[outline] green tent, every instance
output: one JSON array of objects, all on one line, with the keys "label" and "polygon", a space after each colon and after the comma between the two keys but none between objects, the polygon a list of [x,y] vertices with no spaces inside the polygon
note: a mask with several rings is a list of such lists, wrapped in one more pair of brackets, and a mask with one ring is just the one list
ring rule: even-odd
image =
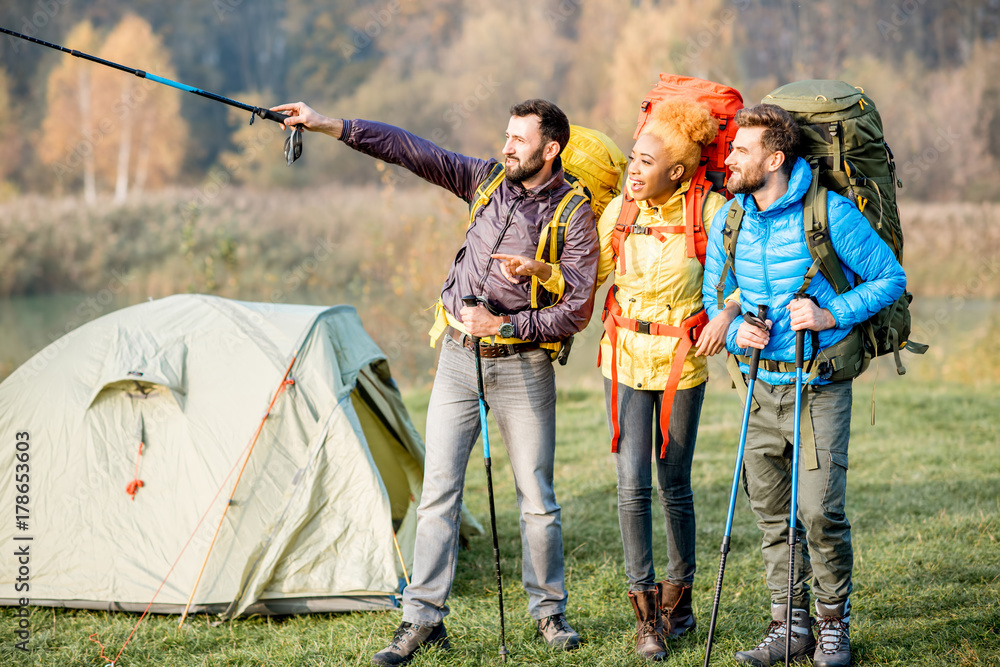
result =
[{"label": "green tent", "polygon": [[[408,572],[412,561],[424,449],[391,378],[386,357],[366,333],[354,308],[248,303],[201,295],[178,295],[126,308],[85,324],[43,349],[0,384],[0,471],[0,498],[11,511],[27,494],[26,518],[0,523],[0,543],[7,545],[0,574],[0,604],[15,605],[22,594],[34,605],[141,611],[153,600],[152,612],[182,612],[204,566],[191,609],[229,615],[373,609],[394,607],[403,572],[394,533]],[[13,545],[30,549],[30,591],[17,594]],[[462,532],[480,533],[481,527],[465,512]]]}]

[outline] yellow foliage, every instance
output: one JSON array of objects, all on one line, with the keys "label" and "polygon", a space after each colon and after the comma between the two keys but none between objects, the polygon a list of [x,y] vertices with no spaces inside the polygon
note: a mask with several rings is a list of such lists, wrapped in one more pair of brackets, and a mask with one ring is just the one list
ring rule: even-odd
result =
[{"label": "yellow foliage", "polygon": [[[97,68],[92,73],[97,130],[109,129],[96,154],[97,169],[102,181],[115,184],[116,199],[123,199],[131,186],[140,191],[145,187],[154,187],[169,182],[179,171],[183,160],[187,135],[187,123],[180,117],[181,91],[109,68]],[[147,22],[136,15],[128,14],[116,25],[99,51],[99,56],[113,62],[119,62],[171,79],[176,77],[166,48]]]}]

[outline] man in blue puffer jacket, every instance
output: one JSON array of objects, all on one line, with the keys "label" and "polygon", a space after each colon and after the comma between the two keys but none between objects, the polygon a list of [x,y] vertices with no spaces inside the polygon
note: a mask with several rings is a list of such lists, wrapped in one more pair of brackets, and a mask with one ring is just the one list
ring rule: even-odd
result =
[{"label": "man in blue puffer jacket", "polygon": [[[732,270],[726,278],[726,295],[738,287],[743,312],[757,315],[759,305],[767,306],[767,330],[736,318],[727,334],[728,351],[747,358],[752,348],[762,349],[761,364],[753,398],[759,406],[750,416],[746,442],[743,484],[763,534],[762,551],[771,598],[772,621],[758,647],[735,654],[738,662],[764,666],[784,661],[788,567],[787,532],[789,519],[795,392],[794,362],[796,330],[818,331],[818,346],[822,350],[846,338],[854,327],[896,300],[905,289],[905,274],[891,251],[850,201],[831,192],[828,196],[828,219],[832,243],[851,283],[858,276],[864,281],[840,296],[820,272],[811,282],[806,293],[816,300],[795,297],[812,262],[804,235],[803,200],[812,180],[810,166],[796,154],[799,127],[787,112],[774,105],[762,104],[739,111],[735,120],[739,128],[727,162],[733,171],[728,186],[745,212],[740,226]],[[850,528],[844,509],[853,381],[830,382],[818,376],[811,379],[803,397],[803,431],[798,490],[798,524],[807,546],[796,553],[797,575],[793,588],[792,659],[813,657],[818,667],[846,667],[850,661],[849,622],[853,559]],[[726,263],[723,232],[731,202],[717,213],[711,229],[704,276],[704,305],[711,319],[718,311],[716,286]],[[813,579],[819,630],[819,644],[812,636],[808,579]],[[812,356],[812,335],[806,335],[806,358]],[[740,370],[745,374],[749,367],[740,362]]]}]

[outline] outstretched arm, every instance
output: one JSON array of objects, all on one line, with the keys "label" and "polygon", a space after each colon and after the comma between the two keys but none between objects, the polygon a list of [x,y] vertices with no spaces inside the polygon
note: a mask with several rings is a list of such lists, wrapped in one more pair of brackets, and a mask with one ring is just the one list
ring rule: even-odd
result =
[{"label": "outstretched arm", "polygon": [[291,114],[283,123],[287,126],[299,124],[309,131],[323,133],[339,139],[353,149],[388,163],[402,166],[421,178],[446,189],[468,202],[473,198],[477,187],[489,172],[494,161],[482,160],[446,150],[429,141],[395,126],[372,121],[333,119],[320,114],[302,102],[278,105],[271,110]]},{"label": "outstretched arm", "polygon": [[309,131],[327,134],[337,139],[341,138],[343,130],[343,120],[335,119],[321,115],[303,102],[295,102],[272,107],[270,111],[287,112],[290,116],[283,122],[286,129],[293,125],[300,125]]}]

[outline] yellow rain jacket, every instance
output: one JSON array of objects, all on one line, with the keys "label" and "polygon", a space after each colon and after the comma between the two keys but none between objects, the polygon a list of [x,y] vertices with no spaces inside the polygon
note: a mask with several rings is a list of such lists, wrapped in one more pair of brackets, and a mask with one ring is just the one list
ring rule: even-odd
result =
[{"label": "yellow rain jacket", "polygon": [[[625,275],[620,275],[617,270],[621,260],[614,258],[611,243],[612,235],[622,207],[622,196],[617,196],[608,206],[599,220],[600,257],[598,268],[598,286],[614,272],[615,296],[625,318],[676,326],[702,309],[702,289],[703,267],[696,257],[687,257],[685,233],[667,233],[665,243],[654,235],[628,234],[618,250],[625,258]],[[639,333],[619,327],[617,345],[617,381],[630,387],[643,390],[665,390],[679,341],[676,337]],[[685,220],[685,193],[691,184],[689,180],[684,182],[666,203],[657,208],[639,200],[639,215],[635,224],[643,227],[682,226]],[[706,356],[696,357],[693,347],[688,353],[677,389],[688,389],[705,382],[708,377]],[[707,234],[714,214],[727,202],[723,196],[713,192],[707,195],[703,211],[703,222]],[[612,379],[612,349],[606,333],[601,342],[602,373],[607,378]]]}]

